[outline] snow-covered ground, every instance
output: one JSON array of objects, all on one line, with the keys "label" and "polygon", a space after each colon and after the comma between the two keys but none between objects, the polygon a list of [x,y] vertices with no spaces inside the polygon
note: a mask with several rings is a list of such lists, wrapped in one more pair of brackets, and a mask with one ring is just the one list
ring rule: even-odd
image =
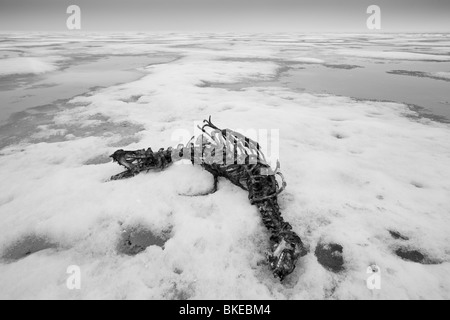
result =
[{"label": "snow-covered ground", "polygon": [[346,50],[338,50],[336,54],[341,54],[347,56],[363,57],[379,59],[405,60],[432,61],[450,61],[450,55],[445,55],[427,54],[410,52],[380,51],[370,51],[354,49]]},{"label": "snow-covered ground", "polygon": [[432,76],[444,79],[450,80],[450,72],[436,72],[431,74]]},{"label": "snow-covered ground", "polygon": [[[342,46],[335,36],[270,36],[240,37],[232,35],[137,35],[93,36],[66,42],[71,54],[86,47],[83,41],[112,41],[88,48],[90,54],[164,54],[177,56],[177,60],[145,66],[143,77],[135,81],[93,90],[86,94],[72,98],[57,110],[38,109],[21,119],[24,123],[38,111],[44,114],[26,136],[6,128],[19,137],[0,150],[0,256],[0,298],[133,299],[450,299],[450,125],[420,117],[405,105],[391,102],[358,101],[347,97],[301,92],[278,85],[252,86],[239,90],[229,90],[213,84],[274,81],[287,63],[339,63],[343,58],[332,55],[336,48],[351,46],[358,36],[345,38]],[[309,254],[299,260],[296,271],[282,283],[274,279],[263,258],[269,238],[255,207],[251,206],[245,192],[225,181],[220,181],[218,193],[202,197],[183,196],[207,190],[212,186],[212,177],[200,168],[185,164],[175,165],[162,172],[143,174],[130,180],[107,182],[108,178],[123,169],[107,160],[107,156],[119,148],[132,149],[170,147],[189,140],[195,124],[210,115],[219,127],[248,131],[279,129],[279,159],[289,187],[278,199],[284,216],[309,248]],[[166,240],[163,247],[155,245],[136,255],[125,255],[119,249],[125,233],[135,228],[148,230]],[[314,253],[318,243],[337,243],[343,247],[344,270],[336,273],[323,267]],[[378,59],[397,59],[450,60],[449,55],[426,53],[369,55]],[[81,290],[69,290],[66,285],[68,266],[79,265],[81,272]],[[381,290],[369,290],[366,284],[367,267],[378,265],[381,272]],[[399,251],[423,256],[419,263],[400,258]],[[33,56],[45,55],[48,48],[33,46]],[[369,57],[366,49],[347,58]],[[383,41],[383,36],[373,36],[373,44]],[[63,40],[49,34],[47,42]],[[15,45],[2,44],[2,50],[10,50]],[[419,35],[410,41],[420,41]]]},{"label": "snow-covered ground", "polygon": [[0,75],[2,76],[6,75],[25,74],[38,74],[57,70],[57,67],[52,63],[59,60],[58,57],[49,57],[41,59],[29,57],[21,57],[17,58],[1,59],[0,62]]}]

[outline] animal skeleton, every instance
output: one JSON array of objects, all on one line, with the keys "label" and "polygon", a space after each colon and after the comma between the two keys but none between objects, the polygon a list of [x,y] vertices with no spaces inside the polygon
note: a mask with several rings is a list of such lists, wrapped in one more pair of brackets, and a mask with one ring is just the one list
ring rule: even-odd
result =
[{"label": "animal skeleton", "polygon": [[[192,143],[193,137],[186,146],[181,144],[176,148],[161,149],[157,152],[153,152],[151,148],[144,150],[130,151],[118,150],[111,156],[114,160],[128,169],[110,179],[117,180],[133,177],[143,171],[156,170],[163,170],[175,161],[183,159],[190,159],[193,164],[199,164],[214,176],[214,187],[210,193],[217,191],[218,177],[224,177],[237,186],[249,192],[249,201],[257,207],[262,217],[263,223],[270,233],[271,248],[266,255],[273,274],[281,280],[294,271],[297,259],[306,254],[306,250],[299,236],[292,230],[292,226],[282,218],[277,200],[277,196],[287,187],[283,176],[279,170],[279,162],[276,170],[272,170],[261,151],[258,143],[237,132],[227,129],[221,130],[212,123],[210,116],[209,120],[204,120],[204,126],[200,128],[203,132],[197,139],[197,144]],[[281,187],[277,179],[277,175],[281,180]]]}]

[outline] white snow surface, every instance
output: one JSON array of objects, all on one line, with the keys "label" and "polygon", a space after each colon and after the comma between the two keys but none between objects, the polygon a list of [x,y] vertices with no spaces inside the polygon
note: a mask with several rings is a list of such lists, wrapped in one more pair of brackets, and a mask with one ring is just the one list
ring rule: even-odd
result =
[{"label": "white snow surface", "polygon": [[376,51],[349,49],[337,49],[337,54],[349,56],[359,57],[380,59],[399,60],[418,60],[429,61],[427,60],[436,61],[450,61],[450,55],[427,54],[411,52],[406,52],[384,51]]},{"label": "white snow surface", "polygon": [[449,79],[450,81],[450,72],[433,72],[435,73],[431,73],[431,75],[436,77],[444,79]]},{"label": "white snow surface", "polygon": [[39,74],[54,71],[59,68],[55,65],[56,62],[61,60],[61,58],[55,57],[45,57],[47,58],[39,57],[16,57],[14,58],[0,59],[0,76],[20,74]]},{"label": "white snow surface", "polygon": [[[54,116],[57,124],[84,125],[92,115],[102,114],[118,124],[125,121],[143,126],[145,130],[138,133],[139,141],[127,145],[126,149],[170,147],[187,141],[181,130],[193,131],[194,123],[212,115],[214,123],[220,127],[242,130],[280,129],[280,168],[289,186],[279,198],[282,213],[311,251],[298,261],[297,270],[282,283],[273,277],[263,258],[269,239],[256,208],[249,203],[246,192],[221,179],[217,194],[201,197],[181,196],[207,190],[212,186],[212,177],[199,167],[185,164],[175,165],[162,172],[150,172],[125,181],[105,182],[110,176],[123,171],[117,164],[84,165],[91,158],[114,153],[118,136],[75,138],[69,134],[63,142],[22,143],[0,150],[0,252],[27,235],[45,236],[59,247],[42,251],[11,263],[0,263],[0,298],[119,299],[304,299],[450,299],[450,125],[406,117],[416,115],[404,105],[392,103],[356,101],[349,98],[301,93],[278,87],[257,87],[236,91],[204,86],[203,83],[229,83],[274,78],[278,68],[274,62],[219,60],[221,52],[183,49],[183,57],[171,63],[148,66],[144,77],[139,80],[98,90],[89,95],[77,97],[70,101],[72,107]],[[125,227],[143,225],[158,234],[171,229],[170,238],[163,248],[152,246],[134,257],[117,254],[117,244]],[[344,247],[345,271],[336,274],[325,269],[318,263],[314,250],[319,242],[336,242]],[[439,263],[426,265],[403,260],[393,253],[400,247],[418,250]],[[381,268],[381,290],[369,290],[366,285],[367,267],[374,264]],[[81,290],[67,290],[67,268],[72,265],[81,267]],[[408,237],[407,241],[392,238],[387,230],[395,230]],[[123,102],[133,96],[140,96],[136,102]],[[56,134],[66,135],[64,129]]]}]

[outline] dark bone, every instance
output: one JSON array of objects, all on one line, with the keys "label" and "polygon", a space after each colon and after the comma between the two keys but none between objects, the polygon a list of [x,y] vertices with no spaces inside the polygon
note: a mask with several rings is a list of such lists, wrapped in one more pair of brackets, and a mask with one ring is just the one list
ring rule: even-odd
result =
[{"label": "dark bone", "polygon": [[[257,207],[262,217],[263,223],[270,233],[271,246],[267,256],[273,274],[281,280],[294,271],[297,259],[306,254],[306,250],[299,236],[292,230],[292,226],[283,220],[277,201],[277,197],[286,186],[283,176],[278,172],[274,172],[266,162],[264,156],[260,150],[259,144],[244,136],[229,129],[222,130],[212,124],[210,117],[201,129],[204,134],[200,137],[204,143],[197,147],[192,143],[188,143],[188,147],[180,145],[175,149],[170,148],[166,150],[162,149],[154,153],[151,148],[144,150],[130,151],[118,150],[111,156],[114,160],[128,169],[110,179],[117,180],[133,177],[143,171],[156,170],[162,170],[175,161],[182,159],[189,159],[194,164],[199,164],[214,176],[214,186],[211,194],[217,190],[217,177],[224,177],[239,187],[249,192],[249,201]],[[281,188],[276,178],[278,174],[283,180]],[[209,154],[215,159],[220,159],[221,161],[213,161],[204,154]],[[209,134],[205,128],[210,129]],[[239,157],[243,161],[238,161]]]}]

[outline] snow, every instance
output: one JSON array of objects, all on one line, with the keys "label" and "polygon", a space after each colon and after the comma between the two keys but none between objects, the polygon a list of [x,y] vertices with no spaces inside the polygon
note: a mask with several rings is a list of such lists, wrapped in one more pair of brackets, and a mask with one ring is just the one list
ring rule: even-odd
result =
[{"label": "snow", "polygon": [[444,79],[449,79],[450,81],[450,72],[435,72],[430,74],[432,75],[432,76]]},{"label": "snow", "polygon": [[[450,125],[425,120],[413,120],[414,112],[399,103],[356,101],[349,98],[296,92],[280,87],[254,87],[239,91],[205,86],[204,83],[228,83],[275,78],[279,67],[275,62],[220,60],[220,53],[181,49],[184,56],[173,62],[148,66],[144,77],[136,81],[97,90],[88,95],[75,97],[67,104],[71,107],[54,115],[55,128],[42,126],[34,137],[43,142],[16,144],[0,150],[0,252],[27,235],[46,236],[59,247],[38,252],[13,263],[0,263],[0,298],[121,299],[322,299],[450,299],[450,215]],[[162,172],[150,172],[125,181],[106,182],[107,178],[123,170],[115,163],[85,165],[90,159],[111,154],[121,137],[117,135],[76,136],[64,130],[66,125],[95,127],[99,124],[91,118],[99,114],[119,125],[123,120],[146,129],[136,134],[140,141],[120,146],[127,149],[170,147],[189,140],[195,124],[212,114],[214,123],[220,127],[249,130],[280,129],[280,168],[289,185],[279,200],[283,214],[310,249],[310,253],[299,261],[296,271],[283,283],[275,279],[263,261],[269,238],[255,207],[250,205],[246,192],[221,179],[217,193],[203,197],[182,196],[208,190],[212,185],[212,177],[199,167],[183,164],[175,165]],[[164,249],[152,245],[136,257],[117,254],[117,245],[124,228],[142,225],[158,234],[171,230]],[[322,241],[340,243],[344,248],[345,271],[338,275],[328,271],[319,264],[314,254],[315,246]],[[402,246],[418,250],[440,263],[424,265],[403,260],[393,253]],[[382,290],[372,291],[366,287],[366,268],[375,263],[381,268]],[[81,267],[81,290],[67,290],[67,268],[72,265]],[[407,241],[394,240],[387,230],[395,230],[411,239]],[[67,135],[65,141],[50,143],[44,138]],[[129,99],[139,95],[137,102]]]},{"label": "snow", "polygon": [[381,59],[402,60],[425,61],[450,61],[450,55],[425,54],[421,53],[407,52],[399,52],[391,51],[393,52],[383,51],[355,50],[355,49],[341,49],[336,51],[337,54],[341,55],[357,57],[370,58]]},{"label": "snow", "polygon": [[295,58],[292,60],[298,62],[307,63],[320,64],[325,63],[325,61],[321,59],[314,58],[302,57],[298,57],[300,58]]},{"label": "snow", "polygon": [[61,58],[55,57],[40,58],[30,57],[17,57],[15,58],[0,59],[0,76],[20,74],[38,74],[55,71],[59,68],[55,64],[56,62],[61,60]]}]

